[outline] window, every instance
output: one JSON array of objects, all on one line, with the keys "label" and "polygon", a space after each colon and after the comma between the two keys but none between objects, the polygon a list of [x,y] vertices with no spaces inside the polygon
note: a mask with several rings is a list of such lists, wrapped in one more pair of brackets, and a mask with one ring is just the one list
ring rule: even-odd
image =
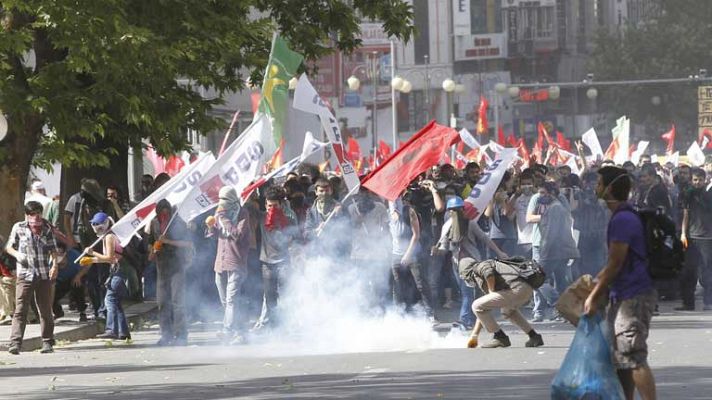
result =
[{"label": "window", "polygon": [[418,27],[417,32],[413,39],[414,49],[415,64],[424,64],[424,56],[429,54],[429,19],[428,0],[413,0],[414,21],[414,25]]}]

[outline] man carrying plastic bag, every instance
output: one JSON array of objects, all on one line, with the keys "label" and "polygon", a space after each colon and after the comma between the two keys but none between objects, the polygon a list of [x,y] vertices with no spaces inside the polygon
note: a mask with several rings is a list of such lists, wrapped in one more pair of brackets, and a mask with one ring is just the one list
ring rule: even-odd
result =
[{"label": "man carrying plastic bag", "polygon": [[[634,399],[636,388],[643,400],[656,399],[655,380],[647,362],[648,351],[647,342],[649,328],[657,297],[646,259],[647,253],[643,222],[627,201],[631,186],[631,180],[625,169],[609,166],[598,170],[597,196],[605,200],[613,214],[607,227],[609,254],[607,264],[596,277],[596,284],[584,304],[584,314],[590,317],[598,312],[597,300],[610,290],[607,321],[612,343],[614,362],[626,399]],[[569,357],[578,359],[579,364],[584,362],[577,353],[582,351],[583,345],[577,343],[580,331],[586,329],[591,322],[587,319],[587,323],[580,323],[575,339],[564,363],[564,368]],[[604,379],[599,373],[588,371],[587,379]],[[565,382],[557,376],[553,384],[568,384],[574,381]],[[609,398],[607,393],[603,393],[601,398]]]},{"label": "man carrying plastic bag", "polygon": [[594,400],[598,399],[613,400],[620,400],[624,398],[622,389],[614,368],[611,357],[610,347],[602,332],[600,316],[589,316],[583,315],[580,319],[574,339],[561,367],[552,384],[551,400],[581,399]]}]

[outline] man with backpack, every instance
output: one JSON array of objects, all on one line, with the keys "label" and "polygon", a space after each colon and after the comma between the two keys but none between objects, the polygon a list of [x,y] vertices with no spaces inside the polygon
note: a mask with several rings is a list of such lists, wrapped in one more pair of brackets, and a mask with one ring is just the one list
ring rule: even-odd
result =
[{"label": "man with backpack", "polygon": [[647,339],[651,320],[657,300],[657,293],[654,287],[649,266],[650,259],[646,231],[647,225],[641,217],[627,201],[631,186],[631,179],[626,170],[611,166],[605,166],[598,171],[597,195],[605,201],[612,214],[607,231],[609,251],[607,264],[596,277],[596,285],[584,303],[584,314],[591,315],[597,312],[597,299],[610,290],[607,319],[612,338],[614,361],[627,399],[633,399],[637,388],[642,399],[655,399],[656,393],[654,376],[647,362]]},{"label": "man with backpack", "polygon": [[[468,343],[468,347],[473,348],[477,347],[479,334],[483,325],[494,336],[492,340],[481,345],[482,348],[495,348],[512,346],[508,336],[504,332],[491,314],[492,310],[501,309],[503,315],[530,337],[525,344],[525,347],[539,347],[544,345],[542,336],[534,330],[519,310],[520,307],[529,302],[532,298],[534,289],[528,280],[523,277],[520,270],[519,264],[528,264],[522,259],[510,261],[502,260],[489,260],[468,265],[460,264],[460,276],[470,285],[477,284],[485,294],[474,301],[472,309],[477,317],[475,325]],[[537,284],[543,283],[543,273],[539,272],[542,278]]]}]

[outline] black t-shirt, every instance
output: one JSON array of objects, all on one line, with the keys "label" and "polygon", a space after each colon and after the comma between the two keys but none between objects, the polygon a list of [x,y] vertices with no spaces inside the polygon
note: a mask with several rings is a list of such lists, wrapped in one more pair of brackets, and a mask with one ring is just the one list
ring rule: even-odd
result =
[{"label": "black t-shirt", "polygon": [[688,229],[687,235],[691,238],[700,239],[712,239],[712,190],[698,189],[696,190],[689,187],[680,195],[680,205],[682,209],[687,209],[689,214]]}]

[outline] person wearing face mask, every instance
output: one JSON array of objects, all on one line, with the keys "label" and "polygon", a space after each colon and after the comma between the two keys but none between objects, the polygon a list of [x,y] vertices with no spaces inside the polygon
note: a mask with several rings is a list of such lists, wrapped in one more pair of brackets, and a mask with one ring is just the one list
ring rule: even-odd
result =
[{"label": "person wearing face mask", "polygon": [[468,203],[464,202],[462,198],[455,196],[446,202],[447,219],[435,251],[441,252],[450,251],[452,256],[450,263],[461,294],[461,301],[459,318],[455,325],[466,330],[472,329],[475,324],[475,317],[472,307],[474,299],[474,292],[459,275],[460,265],[469,265],[484,260],[480,248],[489,248],[498,258],[508,258],[508,255],[499,248],[480,227],[478,223],[473,217],[473,207]]},{"label": "person wearing face mask", "polygon": [[126,340],[131,338],[126,316],[123,309],[123,299],[129,295],[125,279],[127,269],[131,268],[122,257],[123,248],[120,244],[118,238],[109,230],[114,221],[105,213],[99,212],[94,215],[90,221],[93,231],[98,237],[102,238],[103,252],[98,252],[89,247],[85,249],[86,256],[80,259],[80,266],[89,267],[97,263],[110,264],[110,276],[105,280],[106,293],[104,301],[107,314],[105,332],[96,338]]},{"label": "person wearing face mask", "polygon": [[648,352],[647,341],[651,321],[657,300],[657,294],[649,271],[644,224],[641,218],[627,201],[631,186],[631,178],[624,169],[610,166],[601,168],[598,172],[597,195],[604,200],[612,215],[607,228],[608,258],[605,266],[596,277],[594,287],[584,304],[584,314],[591,315],[598,313],[598,299],[608,293],[609,300],[606,320],[609,328],[614,361],[626,398],[632,400],[637,389],[642,399],[656,399],[655,380],[647,361]]},{"label": "person wearing face mask", "polygon": [[214,268],[215,276],[215,282],[224,311],[222,329],[217,335],[223,342],[231,344],[242,344],[246,341],[244,336],[239,333],[242,325],[238,319],[238,302],[244,295],[242,289],[243,283],[247,277],[249,248],[252,237],[252,229],[249,211],[240,205],[240,201],[237,193],[234,188],[227,186],[220,189],[218,206],[215,215],[206,219],[206,236],[217,236],[218,245]]},{"label": "person wearing face mask", "polygon": [[706,172],[700,168],[694,168],[691,173],[691,186],[682,194],[681,207],[683,213],[681,237],[681,241],[686,249],[685,265],[680,278],[680,288],[683,305],[677,309],[684,310],[695,310],[695,291],[698,281],[703,289],[703,310],[712,310],[712,190],[706,188]]},{"label": "person wearing face mask", "polygon": [[604,203],[596,196],[595,189],[598,178],[596,172],[585,172],[582,177],[583,189],[577,193],[577,206],[572,212],[574,223],[574,228],[580,232],[578,247],[580,256],[578,267],[581,274],[597,275],[605,261],[606,254],[605,241],[605,230],[610,214]]},{"label": "person wearing face mask", "polygon": [[42,218],[43,209],[41,203],[30,201],[24,206],[25,220],[14,224],[4,250],[16,260],[16,304],[12,322],[9,353],[16,355],[20,352],[29,310],[31,306],[32,298],[36,300],[39,313],[41,330],[42,344],[41,353],[53,353],[54,335],[54,325],[52,307],[54,282],[59,272],[59,264],[63,262],[58,247],[58,231]]},{"label": "person wearing face mask", "polygon": [[289,247],[293,240],[298,237],[299,233],[296,216],[289,207],[285,198],[285,193],[283,189],[277,186],[271,186],[266,190],[265,212],[260,211],[259,224],[261,241],[260,257],[263,288],[263,298],[261,314],[252,330],[256,330],[275,327],[275,310],[277,306],[283,271],[288,268],[290,261]]},{"label": "person wearing face mask", "polygon": [[186,320],[185,293],[185,270],[192,260],[193,245],[190,239],[190,235],[186,224],[179,216],[175,215],[171,205],[166,199],[161,199],[156,206],[156,216],[150,223],[150,241],[152,245],[149,258],[155,260],[157,273],[157,296],[159,312],[159,321],[161,337],[157,344],[161,346],[172,345],[183,346],[187,344],[188,333]]},{"label": "person wearing face mask", "polygon": [[[568,287],[570,271],[568,264],[569,260],[579,258],[579,254],[572,233],[572,227],[573,223],[569,204],[559,192],[556,182],[546,181],[541,187],[538,194],[532,197],[527,214],[527,221],[535,224],[533,239],[532,259],[540,263],[547,276],[547,282],[534,292],[533,322],[542,322],[548,309],[553,307],[561,292]],[[560,319],[558,312],[554,311],[552,320]]]},{"label": "person wearing face mask", "polygon": [[532,169],[526,169],[519,175],[519,183],[516,190],[514,204],[516,216],[517,240],[518,248],[516,254],[528,259],[531,258],[532,244],[532,234],[535,223],[527,222],[526,218],[528,206],[531,199],[534,194],[534,174]]},{"label": "person wearing face mask", "polygon": [[321,178],[315,182],[315,189],[316,199],[307,213],[305,225],[305,235],[310,244],[312,254],[319,254],[336,255],[349,254],[348,249],[350,244],[348,238],[343,235],[343,231],[348,222],[348,216],[342,209],[342,205],[334,199],[332,192],[333,189],[328,180]]}]

